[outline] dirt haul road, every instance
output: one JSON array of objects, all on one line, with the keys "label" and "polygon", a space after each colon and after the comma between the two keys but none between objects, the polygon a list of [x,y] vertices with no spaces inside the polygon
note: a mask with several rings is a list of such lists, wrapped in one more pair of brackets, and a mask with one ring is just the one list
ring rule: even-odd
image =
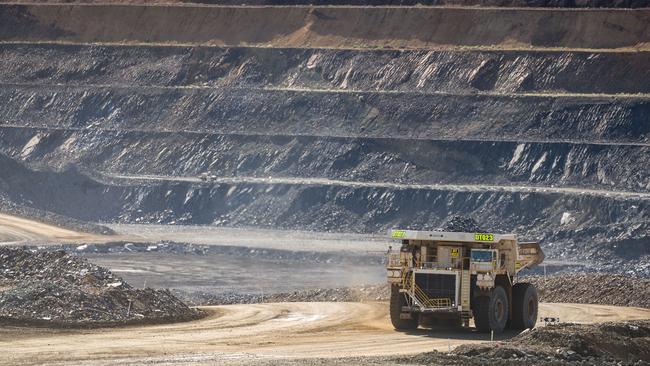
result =
[{"label": "dirt haul road", "polygon": [[[320,303],[314,302],[219,306],[203,308],[211,314],[204,319],[186,323],[91,330],[51,330],[5,327],[0,330],[0,339],[6,364],[62,364],[69,362],[84,364],[126,364],[156,362],[175,364],[189,363],[202,364],[244,363],[257,359],[270,359],[334,357],[406,354],[437,350],[445,351],[460,344],[486,341],[486,335],[464,330],[435,332],[418,331],[407,334],[392,330],[387,313],[388,303]],[[563,321],[594,322],[650,318],[650,309],[578,304],[541,304],[540,316],[559,316]]]},{"label": "dirt haul road", "polygon": [[15,244],[23,242],[45,240],[59,242],[73,242],[80,241],[86,242],[107,241],[106,237],[92,234],[79,232],[66,229],[32,220],[4,214],[0,214],[0,245],[5,244]]}]

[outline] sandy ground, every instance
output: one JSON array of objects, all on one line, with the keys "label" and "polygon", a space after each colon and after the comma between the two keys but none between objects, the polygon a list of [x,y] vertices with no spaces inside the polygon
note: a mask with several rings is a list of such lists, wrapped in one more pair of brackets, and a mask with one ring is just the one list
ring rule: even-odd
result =
[{"label": "sandy ground", "polygon": [[147,241],[154,242],[162,240],[168,240],[177,242],[210,245],[235,246],[242,246],[258,248],[297,251],[331,252],[342,251],[358,253],[379,252],[385,253],[390,245],[396,245],[385,235],[310,232],[293,230],[273,230],[249,228],[229,228],[209,226],[187,225],[124,224],[108,224],[110,228],[122,235],[138,241]]},{"label": "sandy ground", "polygon": [[[284,303],[222,306],[202,308],[210,315],[200,320],[186,323],[87,330],[64,330],[37,328],[0,327],[0,346],[4,351],[0,364],[43,365],[76,364],[111,365],[153,363],[202,365],[232,363],[240,365],[260,360],[276,360],[413,354],[433,350],[446,351],[460,344],[488,341],[488,336],[469,330],[416,331],[402,334],[393,330],[387,315],[388,303]],[[210,230],[199,227],[184,228],[173,238],[169,236],[172,232],[156,227],[135,225],[119,227],[122,238],[133,237],[150,240],[154,234],[178,240],[182,237],[202,237],[209,243],[229,243],[236,245],[269,243],[269,247],[282,246],[289,242],[294,249],[340,250],[343,238],[338,234],[256,231],[233,229]],[[0,234],[3,240],[28,242],[48,240],[53,242],[72,241],[103,241],[108,237],[80,233],[16,217],[0,214]],[[650,319],[650,309],[578,304],[541,304],[540,315],[558,317],[564,322],[593,322],[638,319]],[[358,252],[372,248],[383,249],[386,242],[376,237],[367,237],[363,245],[351,249]],[[292,273],[279,273],[271,282],[292,282]],[[205,258],[205,271],[216,265],[212,258]],[[127,260],[123,264],[128,270],[132,268],[145,270]],[[500,339],[511,337],[513,333],[501,335]],[[190,270],[186,277],[193,278]],[[236,283],[223,285],[236,287]],[[183,267],[193,267],[184,263]]]},{"label": "sandy ground", "polygon": [[[462,344],[488,341],[488,336],[468,330],[431,332],[424,330],[407,333],[396,332],[392,329],[387,315],[388,303],[286,303],[209,307],[203,308],[211,314],[202,320],[185,323],[92,330],[61,330],[7,327],[0,329],[0,342],[7,362],[13,364],[31,365],[93,362],[91,364],[127,364],[153,362],[204,364],[221,364],[230,360],[309,358],[409,354],[435,350],[445,351]],[[646,309],[576,304],[541,304],[540,316],[559,316],[562,321],[583,322],[596,322],[650,318],[650,310]],[[509,337],[515,334],[503,334],[500,339]]]},{"label": "sandy ground", "polygon": [[26,219],[4,214],[0,214],[0,245],[5,244],[16,244],[24,242],[48,240],[59,242],[99,242],[108,240],[107,238],[100,235],[78,232],[66,229],[32,220]]},{"label": "sandy ground", "polygon": [[105,236],[80,232],[43,223],[37,221],[0,213],[0,245],[37,243],[41,245],[68,243],[99,243],[113,241],[156,242],[163,240],[206,245],[239,246],[295,251],[333,252],[338,251],[353,252],[361,254],[385,252],[392,243],[385,236],[338,233],[323,233],[288,230],[277,230],[224,228],[207,226],[175,225],[147,225],[115,224],[107,225],[116,231],[118,235]]},{"label": "sandy ground", "polygon": [[91,262],[108,268],[134,286],[147,286],[157,288],[167,288],[190,292],[206,292],[211,294],[232,293],[260,294],[260,295],[318,288],[352,287],[373,284],[386,283],[386,270],[382,264],[362,264],[354,265],[347,263],[316,261],[287,258],[259,258],[247,256],[235,256],[227,254],[192,255],[182,255],[166,253],[112,253],[84,255]]}]

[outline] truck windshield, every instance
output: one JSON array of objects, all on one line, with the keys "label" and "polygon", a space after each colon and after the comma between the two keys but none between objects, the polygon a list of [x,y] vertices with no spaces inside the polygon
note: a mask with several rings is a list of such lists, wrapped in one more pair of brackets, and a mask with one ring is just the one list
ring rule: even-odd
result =
[{"label": "truck windshield", "polygon": [[491,262],[492,260],[492,251],[482,251],[472,250],[470,255],[471,259],[471,261],[476,262]]}]

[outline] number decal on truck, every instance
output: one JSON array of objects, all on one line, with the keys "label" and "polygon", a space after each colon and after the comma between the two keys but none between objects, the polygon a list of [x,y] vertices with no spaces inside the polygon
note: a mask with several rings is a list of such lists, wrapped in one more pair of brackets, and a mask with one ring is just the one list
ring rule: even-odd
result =
[{"label": "number decal on truck", "polygon": [[480,241],[493,241],[494,239],[494,238],[493,234],[481,233],[475,233],[475,240]]},{"label": "number decal on truck", "polygon": [[403,238],[405,236],[406,232],[403,230],[394,230],[392,233],[392,238]]}]

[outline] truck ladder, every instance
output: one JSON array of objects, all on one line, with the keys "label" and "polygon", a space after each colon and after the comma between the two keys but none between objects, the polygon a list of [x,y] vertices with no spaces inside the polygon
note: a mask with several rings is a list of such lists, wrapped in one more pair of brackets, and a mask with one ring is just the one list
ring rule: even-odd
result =
[{"label": "truck ladder", "polygon": [[461,279],[460,304],[462,307],[461,311],[466,312],[470,312],[471,281],[470,270],[462,270]]}]

